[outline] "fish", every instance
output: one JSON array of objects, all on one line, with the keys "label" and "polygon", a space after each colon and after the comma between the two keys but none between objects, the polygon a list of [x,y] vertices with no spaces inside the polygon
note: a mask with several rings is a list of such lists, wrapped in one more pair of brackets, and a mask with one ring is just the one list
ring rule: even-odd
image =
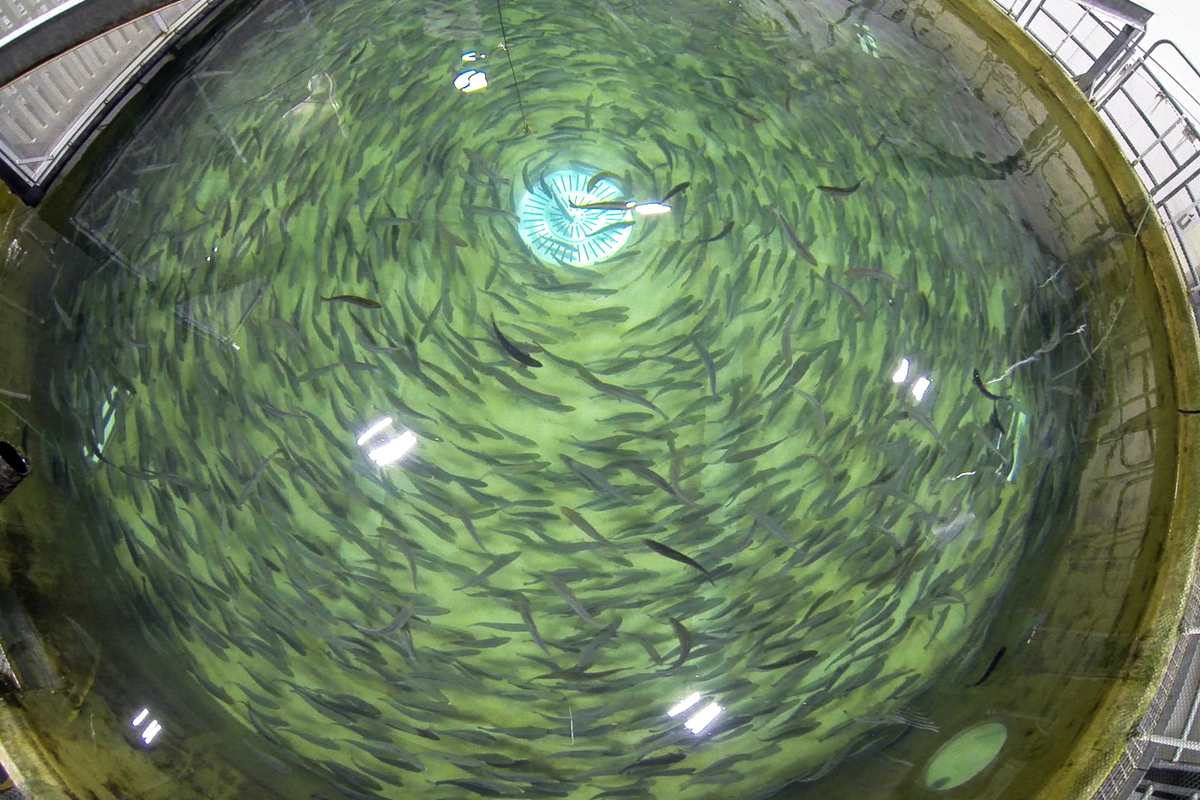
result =
[{"label": "fish", "polygon": [[542,573],[541,577],[559,597],[566,601],[579,617],[593,626],[601,627],[564,582],[551,573]]},{"label": "fish", "polygon": [[577,512],[567,507],[563,506],[559,508],[562,515],[583,532],[595,541],[607,545],[612,543],[603,536],[584,518]]},{"label": "fish", "polygon": [[770,209],[777,218],[786,237],[793,247],[801,256],[806,261],[817,267],[817,261],[807,246],[800,240],[795,232],[784,218],[781,211],[775,206],[771,206]]},{"label": "fish", "polygon": [[680,193],[687,190],[691,183],[686,181],[675,186],[657,202],[664,203],[671,198]]},{"label": "fish", "polygon": [[846,196],[854,193],[859,188],[864,179],[860,179],[851,186],[818,185],[818,189],[835,196]]},{"label": "fish", "polygon": [[668,546],[653,540],[646,540],[646,545],[655,552],[665,557],[686,565],[704,574],[711,584],[716,585],[708,570],[693,559]]},{"label": "fish", "polygon": [[734,226],[734,220],[729,220],[716,235],[708,238],[703,238],[699,240],[702,243],[710,243],[718,241],[726,237],[732,230]]},{"label": "fish", "polygon": [[608,225],[586,235],[588,238],[593,237],[608,233],[612,233],[633,226],[634,220],[625,220]]},{"label": "fish", "polygon": [[392,622],[382,628],[376,629],[367,628],[349,620],[349,625],[357,631],[373,638],[377,638],[386,636],[394,632],[407,624],[412,616],[412,607],[406,606],[401,609]]},{"label": "fish", "polygon": [[605,180],[613,183],[617,183],[621,180],[620,176],[610,172],[600,172],[593,175],[588,181],[585,188],[589,192],[593,191],[600,181]]},{"label": "fish", "polygon": [[463,248],[468,246],[468,242],[443,225],[439,224],[439,228],[444,237],[455,247]]},{"label": "fish", "polygon": [[529,355],[519,349],[501,333],[493,315],[492,319],[494,332],[499,342],[505,351],[520,363],[526,366],[535,368],[543,366],[541,362]]},{"label": "fish", "polygon": [[716,366],[711,356],[708,352],[698,340],[692,338],[691,343],[701,358],[709,378],[711,394],[717,396],[716,375]]},{"label": "fish", "polygon": [[768,515],[756,509],[751,509],[752,516],[754,517],[756,523],[764,526],[774,535],[785,543],[794,551],[799,552],[799,548],[793,543],[786,533],[778,523]]},{"label": "fish", "polygon": [[983,383],[978,369],[973,369],[973,385],[987,398],[994,401],[1007,400],[1009,396],[996,395],[988,390]]},{"label": "fish", "polygon": [[614,200],[610,201],[600,201],[583,204],[569,203],[571,208],[586,210],[600,210],[623,211],[630,209],[636,205],[636,201],[620,200]]},{"label": "fish", "polygon": [[686,758],[686,752],[676,752],[660,756],[644,758],[624,768],[622,773],[641,768],[664,766],[680,762]]},{"label": "fish", "polygon": [[321,297],[320,299],[325,302],[340,302],[371,310],[376,310],[382,307],[380,303],[371,299],[355,295],[337,295],[329,297]]},{"label": "fish", "polygon": [[982,677],[977,681],[967,686],[966,688],[974,688],[984,683],[990,676],[996,668],[1005,654],[1007,649],[1006,646],[1000,648],[985,671]]},{"label": "fish", "polygon": [[806,649],[797,652],[792,655],[771,663],[760,666],[756,669],[763,670],[771,670],[795,665],[809,660],[819,655],[819,651]]},{"label": "fish", "polygon": [[770,444],[748,450],[738,452],[725,458],[726,463],[738,463],[756,458],[763,455],[787,440],[788,436]]},{"label": "fish", "polygon": [[532,609],[528,600],[521,592],[513,592],[512,597],[514,605],[531,634],[534,641],[547,656],[553,656],[542,639],[537,628],[532,615]]},{"label": "fish", "polygon": [[686,628],[676,618],[670,618],[669,621],[679,641],[679,656],[677,660],[669,669],[676,669],[684,664],[690,652],[692,643],[690,634]]},{"label": "fish", "polygon": [[1006,432],[999,418],[997,410],[994,405],[988,422],[997,429],[1002,436],[1006,434]]},{"label": "fish", "polygon": [[513,552],[499,556],[490,565],[469,581],[456,589],[458,592],[481,583],[486,580],[501,569],[514,561],[520,555],[520,551],[513,551]]}]

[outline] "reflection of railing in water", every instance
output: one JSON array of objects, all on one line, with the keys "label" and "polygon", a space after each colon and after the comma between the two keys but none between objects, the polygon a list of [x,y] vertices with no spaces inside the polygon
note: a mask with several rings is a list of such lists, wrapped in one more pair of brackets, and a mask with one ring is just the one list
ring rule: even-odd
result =
[{"label": "reflection of railing in water", "polygon": [[1200,306],[1200,125],[1195,121],[1200,112],[1200,102],[1192,93],[1200,93],[1200,70],[1169,40],[1159,40],[1144,50],[1140,48],[1141,32],[1128,22],[1143,22],[1137,16],[1107,19],[1097,12],[1071,0],[995,0],[1074,77],[1114,132],[1150,195],[1175,248],[1194,305]]},{"label": "reflection of railing in water", "polygon": [[[1142,180],[1174,246],[1194,308],[1200,311],[1200,126],[1195,122],[1200,112],[1200,71],[1170,40],[1159,40],[1143,51],[1138,45],[1147,18],[1118,13],[1116,22],[1104,18],[1085,4],[1064,0],[994,0],[1065,68],[1114,132],[1131,165]],[[1147,800],[1152,797],[1187,796],[1179,790],[1185,787],[1193,798],[1200,783],[1200,601],[1200,592],[1193,591],[1179,628],[1181,635],[1168,661],[1159,690],[1142,720],[1128,730],[1128,746],[1094,796],[1095,800]],[[1117,0],[1109,9],[1123,5]]]}]

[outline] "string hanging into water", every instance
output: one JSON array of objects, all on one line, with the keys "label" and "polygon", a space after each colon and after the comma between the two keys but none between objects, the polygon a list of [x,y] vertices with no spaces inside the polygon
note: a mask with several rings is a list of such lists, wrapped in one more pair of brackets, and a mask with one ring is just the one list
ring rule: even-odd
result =
[{"label": "string hanging into water", "polygon": [[496,5],[501,28],[503,46],[513,78],[520,112],[522,116],[524,134],[532,134],[532,130],[528,122],[524,111],[523,104],[519,87],[519,83],[512,60],[508,45],[505,25],[503,20],[501,0],[497,0]]}]

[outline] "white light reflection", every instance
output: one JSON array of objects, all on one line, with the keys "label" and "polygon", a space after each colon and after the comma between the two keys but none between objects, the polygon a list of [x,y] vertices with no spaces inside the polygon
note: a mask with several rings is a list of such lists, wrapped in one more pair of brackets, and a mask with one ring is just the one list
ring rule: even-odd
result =
[{"label": "white light reflection", "polygon": [[912,384],[911,393],[915,400],[920,401],[924,398],[931,386],[931,382],[929,378],[925,377],[920,377]]},{"label": "white light reflection", "polygon": [[162,730],[162,726],[156,720],[152,720],[145,730],[142,734],[142,738],[145,744],[149,746],[152,742]]},{"label": "white light reflection", "polygon": [[670,709],[666,714],[670,717],[675,717],[692,707],[700,701],[702,695],[698,692],[695,692]]},{"label": "white light reflection", "polygon": [[632,206],[632,210],[643,215],[657,215],[667,213],[671,211],[671,207],[666,204],[655,202],[649,203],[638,203]]},{"label": "white light reflection", "polygon": [[910,368],[910,360],[902,357],[897,368],[891,377],[892,382],[896,384],[901,384],[907,379]]},{"label": "white light reflection", "polygon": [[397,461],[414,448],[417,443],[417,437],[414,432],[407,430],[394,439],[368,453],[368,457],[379,466],[387,466]]},{"label": "white light reflection", "polygon": [[713,701],[687,720],[685,725],[692,733],[697,735],[703,731],[706,727],[712,723],[722,710],[721,706]]},{"label": "white light reflection", "polygon": [[469,51],[462,54],[461,59],[465,62],[472,62],[476,60],[479,56],[478,52],[473,51]]},{"label": "white light reflection", "polygon": [[132,721],[132,726],[137,727],[141,725],[141,724],[149,714],[149,709],[143,708],[139,713]]},{"label": "white light reflection", "polygon": [[464,71],[457,76],[454,81],[454,87],[465,93],[477,91],[487,87],[488,83],[486,76],[482,71],[472,69]]},{"label": "white light reflection", "polygon": [[376,434],[392,424],[393,420],[390,416],[378,421],[368,428],[364,433],[360,435],[356,441],[357,446],[362,446]]}]

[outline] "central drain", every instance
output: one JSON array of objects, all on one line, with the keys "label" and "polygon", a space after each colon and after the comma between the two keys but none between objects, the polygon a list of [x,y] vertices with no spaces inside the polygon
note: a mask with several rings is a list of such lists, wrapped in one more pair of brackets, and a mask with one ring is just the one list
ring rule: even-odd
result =
[{"label": "central drain", "polygon": [[620,186],[606,178],[598,181],[589,190],[588,183],[593,175],[579,170],[567,169],[549,173],[522,195],[517,207],[520,235],[529,248],[542,260],[550,263],[584,266],[599,263],[612,256],[629,238],[633,215],[629,209],[581,208],[574,207],[622,200]]}]

